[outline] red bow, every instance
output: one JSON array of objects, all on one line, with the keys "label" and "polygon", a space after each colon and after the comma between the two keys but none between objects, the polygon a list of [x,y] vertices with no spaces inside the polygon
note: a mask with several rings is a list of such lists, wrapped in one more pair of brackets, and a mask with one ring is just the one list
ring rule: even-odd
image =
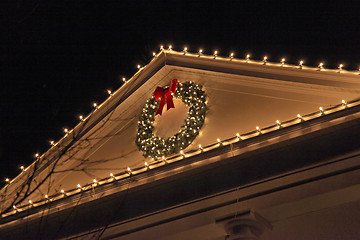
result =
[{"label": "red bow", "polygon": [[177,79],[173,79],[171,82],[169,87],[167,88],[157,87],[154,93],[155,99],[157,101],[161,98],[160,104],[155,116],[159,114],[162,115],[162,111],[165,104],[165,100],[166,98],[167,106],[167,110],[169,110],[171,108],[175,108],[174,105],[171,94],[176,92],[177,83]]}]

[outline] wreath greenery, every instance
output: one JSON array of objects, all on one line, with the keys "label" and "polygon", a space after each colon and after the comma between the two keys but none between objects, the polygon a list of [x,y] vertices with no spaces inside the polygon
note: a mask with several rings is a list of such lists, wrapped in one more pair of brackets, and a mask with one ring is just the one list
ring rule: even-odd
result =
[{"label": "wreath greenery", "polygon": [[189,107],[188,116],[178,132],[174,135],[166,139],[161,138],[154,135],[153,130],[154,128],[153,123],[155,120],[155,115],[161,101],[156,101],[153,95],[146,103],[139,118],[136,142],[139,150],[142,151],[144,156],[147,157],[157,158],[165,156],[165,157],[179,152],[189,146],[199,133],[199,131],[203,125],[207,108],[206,105],[206,96],[201,86],[189,81],[181,84],[179,81],[175,93],[171,93],[173,98],[177,98],[180,99]]}]

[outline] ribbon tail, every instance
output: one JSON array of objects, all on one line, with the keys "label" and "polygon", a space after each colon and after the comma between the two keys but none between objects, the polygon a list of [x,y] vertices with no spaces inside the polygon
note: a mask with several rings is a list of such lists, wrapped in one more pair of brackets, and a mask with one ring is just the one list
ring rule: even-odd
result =
[{"label": "ribbon tail", "polygon": [[172,97],[170,92],[169,92],[163,97],[166,97],[167,105],[167,110],[172,109],[170,108],[175,108]]},{"label": "ribbon tail", "polygon": [[155,116],[159,114],[162,115],[163,108],[165,104],[165,97],[164,95],[161,99],[160,104],[156,113]]}]

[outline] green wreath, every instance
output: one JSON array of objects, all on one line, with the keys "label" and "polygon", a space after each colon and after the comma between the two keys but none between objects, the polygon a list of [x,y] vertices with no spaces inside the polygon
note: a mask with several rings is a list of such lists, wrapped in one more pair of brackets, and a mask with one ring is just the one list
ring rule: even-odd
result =
[{"label": "green wreath", "polygon": [[180,99],[189,107],[188,116],[178,132],[174,135],[166,139],[158,137],[153,134],[153,123],[155,120],[155,115],[161,101],[156,101],[153,95],[146,103],[139,118],[137,135],[136,140],[136,144],[145,157],[151,157],[155,159],[165,156],[165,157],[179,152],[189,146],[199,133],[199,131],[203,125],[207,108],[206,105],[206,96],[201,86],[190,81],[183,83],[178,82],[175,93],[171,93],[172,97]]}]

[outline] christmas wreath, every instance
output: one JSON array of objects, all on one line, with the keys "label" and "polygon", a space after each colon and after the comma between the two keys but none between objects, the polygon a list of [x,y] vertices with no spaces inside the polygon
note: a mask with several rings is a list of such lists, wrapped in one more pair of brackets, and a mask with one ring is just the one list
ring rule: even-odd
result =
[{"label": "christmas wreath", "polygon": [[[157,87],[153,95],[146,103],[139,118],[136,142],[139,150],[142,151],[145,157],[151,157],[155,159],[160,157],[167,156],[177,153],[189,146],[199,133],[199,131],[203,125],[207,108],[206,107],[206,96],[201,86],[190,81],[182,83],[176,81],[178,79],[173,79],[170,85],[164,88]],[[180,99],[189,107],[188,115],[184,123],[176,134],[166,139],[164,139],[154,135],[153,131],[154,127],[153,125],[156,115],[161,114],[166,100],[167,110],[174,107],[172,97]]]}]

